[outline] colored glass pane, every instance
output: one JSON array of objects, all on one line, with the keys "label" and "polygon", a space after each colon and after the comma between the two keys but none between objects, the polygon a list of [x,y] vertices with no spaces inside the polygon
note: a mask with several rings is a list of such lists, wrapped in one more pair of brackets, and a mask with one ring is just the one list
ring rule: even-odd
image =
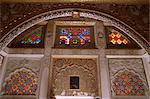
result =
[{"label": "colored glass pane", "polygon": [[133,73],[129,71],[125,70],[125,71],[118,73],[114,80],[113,79],[112,86],[113,90],[117,96],[134,96],[136,95],[141,96],[145,95],[145,87],[142,81],[139,77],[140,76],[138,76]]},{"label": "colored glass pane", "polygon": [[4,89],[3,87],[4,91],[4,95],[35,95],[35,93],[37,89],[37,78],[36,78],[34,73],[29,70],[28,70],[24,68],[19,70],[18,70],[10,75],[6,80],[4,84]]},{"label": "colored glass pane", "polygon": [[26,35],[20,40],[21,44],[32,44],[30,45],[35,44],[39,44],[42,40],[42,32],[43,34],[42,28],[40,28],[36,29],[35,31],[33,31],[30,33]]},{"label": "colored glass pane", "polygon": [[125,45],[129,43],[128,39],[127,39],[120,33],[119,32],[112,29],[113,30],[109,31],[109,35],[108,39],[109,37],[109,42],[111,42],[113,44],[120,44],[118,45],[122,44],[126,44]]},{"label": "colored glass pane", "polygon": [[59,40],[60,44],[70,45],[68,44],[74,45],[78,45],[76,44],[81,45],[83,45],[87,43],[90,43],[91,41],[90,35],[91,33],[91,29],[89,28],[82,28],[74,27],[70,28],[60,28],[59,32],[60,30],[60,38],[59,36],[60,42]]}]

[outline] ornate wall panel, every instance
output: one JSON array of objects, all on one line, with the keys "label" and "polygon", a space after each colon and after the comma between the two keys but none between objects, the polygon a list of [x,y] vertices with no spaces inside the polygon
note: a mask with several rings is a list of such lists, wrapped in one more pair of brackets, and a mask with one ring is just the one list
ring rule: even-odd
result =
[{"label": "ornate wall panel", "polygon": [[4,85],[3,83],[3,88],[4,92],[3,95],[35,95],[36,93],[37,88],[38,86],[37,77],[35,73],[30,70],[25,68],[20,68],[22,69],[18,69],[13,72],[10,74],[9,75],[5,80]]},{"label": "ornate wall panel", "polygon": [[[97,64],[96,59],[88,59],[74,58],[68,59],[70,58],[54,58],[53,61],[53,74],[52,78],[53,88],[53,94],[56,95],[64,95],[68,96],[77,95],[89,95],[89,96],[93,95],[97,95],[98,93],[97,73]],[[79,78],[79,89],[70,89],[70,76],[78,76]]]},{"label": "ornate wall panel", "polygon": [[109,59],[109,66],[110,72],[111,86],[112,96],[145,96],[147,93],[148,87],[145,75],[145,73],[142,61],[141,59]]},{"label": "ornate wall panel", "polygon": [[[8,60],[6,66],[5,76],[4,78],[2,91],[4,91],[0,94],[7,95],[35,95],[37,91],[38,87],[39,77],[40,72],[40,68],[41,62],[40,64],[39,60],[34,60],[22,58],[8,58]],[[12,91],[9,91],[10,90]]]}]

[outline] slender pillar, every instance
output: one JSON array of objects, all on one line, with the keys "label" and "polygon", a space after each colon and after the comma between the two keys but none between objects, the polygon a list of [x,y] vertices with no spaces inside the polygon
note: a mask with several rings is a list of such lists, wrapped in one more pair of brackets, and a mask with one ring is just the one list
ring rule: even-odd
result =
[{"label": "slender pillar", "polygon": [[0,75],[0,93],[2,90],[1,91],[2,87],[2,86],[4,79],[6,68],[7,58],[8,60],[7,56],[5,56],[2,64],[0,72],[1,72]]},{"label": "slender pillar", "polygon": [[150,55],[149,54],[145,54],[142,59],[143,59],[143,62],[146,76],[149,88],[146,90],[148,91],[147,94],[149,94],[149,99],[150,99]]},{"label": "slender pillar", "polygon": [[48,67],[44,67],[42,71],[41,81],[40,88],[40,92],[39,99],[47,99],[48,83],[49,67],[48,69]]},{"label": "slender pillar", "polygon": [[100,70],[101,74],[101,87],[102,95],[102,99],[111,99],[110,96],[110,86],[109,73],[107,60],[104,56],[104,55],[101,54],[105,52],[101,52],[100,57],[99,61],[100,59],[100,66],[101,70],[100,68],[101,72]]}]

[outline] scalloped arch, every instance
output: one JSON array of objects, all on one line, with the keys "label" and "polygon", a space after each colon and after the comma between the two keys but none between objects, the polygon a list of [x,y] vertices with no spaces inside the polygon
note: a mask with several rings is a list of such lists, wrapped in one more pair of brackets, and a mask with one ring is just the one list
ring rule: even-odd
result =
[{"label": "scalloped arch", "polygon": [[5,47],[16,37],[24,31],[33,26],[43,21],[52,19],[57,18],[63,17],[72,16],[72,12],[76,11],[80,12],[80,16],[82,17],[95,19],[96,20],[100,20],[107,24],[111,25],[109,26],[114,26],[118,28],[124,32],[129,36],[136,42],[144,49],[148,52],[148,49],[150,45],[147,40],[144,39],[139,33],[134,30],[129,26],[117,19],[111,16],[101,12],[85,9],[82,9],[68,8],[70,9],[65,9],[55,10],[43,13],[31,18],[27,20],[15,27],[6,34],[0,41],[0,50],[4,50]]},{"label": "scalloped arch", "polygon": [[19,68],[21,69],[17,69],[9,74],[9,75],[5,80],[4,84],[3,85],[3,95],[35,95],[36,93],[37,88],[38,84],[37,81],[37,77],[35,73],[29,69],[25,68]]}]

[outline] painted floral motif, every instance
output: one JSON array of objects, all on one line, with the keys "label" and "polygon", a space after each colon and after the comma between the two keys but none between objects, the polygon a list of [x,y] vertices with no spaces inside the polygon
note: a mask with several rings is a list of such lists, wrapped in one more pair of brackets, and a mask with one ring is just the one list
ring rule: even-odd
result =
[{"label": "painted floral motif", "polygon": [[140,76],[138,76],[133,73],[129,71],[125,70],[125,71],[118,73],[114,80],[112,82],[112,88],[113,90],[117,97],[118,96],[134,96],[136,95],[141,96],[145,95],[145,87],[142,81],[139,77]]},{"label": "painted floral motif", "polygon": [[4,84],[4,88],[3,86],[4,91],[4,95],[34,95],[36,94],[37,86],[37,79],[34,73],[27,69],[23,68],[19,70],[18,70],[10,75],[6,80]]}]

